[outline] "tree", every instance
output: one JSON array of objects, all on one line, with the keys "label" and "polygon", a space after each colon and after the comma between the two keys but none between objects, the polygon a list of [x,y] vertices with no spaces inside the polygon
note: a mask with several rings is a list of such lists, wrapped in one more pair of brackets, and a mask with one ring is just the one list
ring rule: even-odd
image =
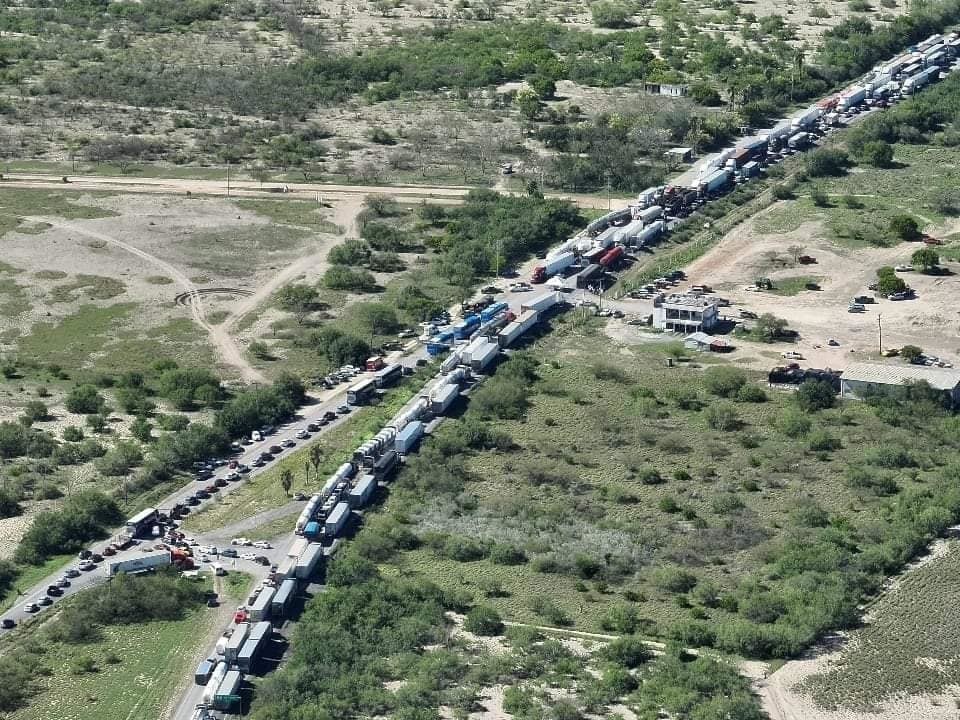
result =
[{"label": "tree", "polygon": [[894,156],[893,147],[888,143],[878,140],[865,143],[860,150],[859,157],[864,161],[878,168],[888,168],[892,165]]},{"label": "tree", "polygon": [[556,89],[556,84],[553,79],[543,75],[534,75],[527,80],[527,83],[530,87],[537,95],[542,100],[552,99],[555,95]]},{"label": "tree", "polygon": [[940,258],[936,250],[930,247],[923,247],[915,251],[911,256],[911,261],[914,266],[920,267],[924,273],[929,273],[938,269]]},{"label": "tree", "polygon": [[294,479],[292,471],[288,468],[284,468],[281,472],[279,477],[279,481],[286,496],[290,497],[290,493],[293,483],[293,479]]},{"label": "tree", "polygon": [[591,7],[591,14],[593,23],[598,27],[615,29],[629,27],[630,10],[625,5],[615,2],[609,2],[604,0],[594,3]]},{"label": "tree", "polygon": [[877,270],[878,281],[877,286],[877,292],[881,295],[886,297],[895,293],[903,292],[907,287],[905,281],[897,275],[892,267],[884,266]]},{"label": "tree", "polygon": [[152,434],[152,424],[145,417],[139,417],[134,420],[130,427],[131,436],[144,443],[148,443],[153,439]]},{"label": "tree", "polygon": [[837,176],[843,175],[849,162],[847,154],[843,151],[830,148],[820,148],[808,154],[806,161],[806,169],[809,176],[814,177]]},{"label": "tree", "polygon": [[27,424],[29,425],[35,422],[41,422],[49,419],[49,414],[47,406],[42,401],[30,401],[24,408],[23,417]]},{"label": "tree", "polygon": [[896,237],[904,241],[913,241],[918,240],[921,236],[918,223],[912,216],[901,214],[893,217],[890,222],[890,230]]},{"label": "tree", "polygon": [[716,366],[705,370],[703,379],[704,385],[708,392],[718,396],[727,398],[735,396],[740,388],[747,382],[747,377],[743,372],[736,368],[728,366]]},{"label": "tree", "polygon": [[515,102],[522,117],[530,122],[535,119],[539,113],[541,108],[541,102],[536,92],[531,89],[521,89],[516,95]]},{"label": "tree", "polygon": [[104,409],[106,403],[104,399],[93,385],[86,384],[75,387],[67,397],[65,401],[65,405],[68,411],[78,414],[85,414],[89,415],[99,413]]},{"label": "tree", "polygon": [[319,479],[319,468],[323,458],[323,452],[321,446],[317,443],[315,443],[310,446],[308,451],[309,461],[313,467],[315,476]]},{"label": "tree", "polygon": [[708,406],[704,414],[706,420],[709,427],[716,430],[723,431],[728,431],[736,429],[740,424],[739,414],[734,406],[728,402],[721,401]]},{"label": "tree", "polygon": [[764,342],[771,343],[781,338],[784,334],[787,327],[787,321],[777,317],[770,313],[764,313],[757,319],[753,332],[756,337]]},{"label": "tree", "polygon": [[912,364],[917,362],[924,354],[922,348],[915,345],[904,345],[900,350],[900,356]]},{"label": "tree", "polygon": [[799,387],[795,395],[795,399],[799,407],[806,412],[812,412],[833,407],[835,400],[835,394],[833,386],[828,382],[820,380],[805,380]]},{"label": "tree", "polygon": [[477,635],[492,636],[501,634],[503,630],[503,623],[499,614],[494,608],[482,605],[478,605],[473,608],[467,613],[464,625],[466,630]]},{"label": "tree", "polygon": [[318,297],[318,291],[312,286],[304,284],[291,284],[283,287],[277,294],[277,300],[281,308],[294,314],[297,320],[298,324],[302,324],[305,318],[314,307]]},{"label": "tree", "polygon": [[395,333],[399,327],[399,323],[396,312],[393,308],[383,303],[362,303],[355,306],[354,311],[358,319],[371,334],[384,335]]}]

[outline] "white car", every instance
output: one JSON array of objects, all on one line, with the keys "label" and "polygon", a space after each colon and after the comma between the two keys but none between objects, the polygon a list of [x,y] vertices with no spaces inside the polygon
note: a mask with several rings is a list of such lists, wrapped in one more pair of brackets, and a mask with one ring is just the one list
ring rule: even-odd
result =
[{"label": "white car", "polygon": [[309,435],[305,429],[299,429],[295,435],[296,439],[305,439],[309,437]]},{"label": "white car", "polygon": [[248,546],[252,544],[250,540],[246,538],[241,537],[231,539],[231,545]]},{"label": "white car", "polygon": [[272,547],[270,543],[266,541],[256,541],[253,543],[253,547],[261,549],[271,549]]},{"label": "white car", "polygon": [[786,359],[797,359],[795,360],[804,359],[801,353],[793,351],[786,351],[781,353],[782,357]]},{"label": "white car", "polygon": [[241,559],[252,561],[256,560],[257,555],[254,553],[244,553],[240,555]]},{"label": "white car", "polygon": [[895,266],[894,270],[897,272],[909,272],[914,270],[914,266],[907,264],[903,264]]}]

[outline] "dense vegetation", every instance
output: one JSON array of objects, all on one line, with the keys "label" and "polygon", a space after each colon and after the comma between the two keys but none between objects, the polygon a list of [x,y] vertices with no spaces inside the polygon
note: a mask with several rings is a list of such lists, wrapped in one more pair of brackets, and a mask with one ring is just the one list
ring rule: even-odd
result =
[{"label": "dense vegetation", "polygon": [[40,564],[50,556],[56,554],[77,552],[87,542],[105,537],[107,529],[117,524],[122,516],[116,502],[101,493],[94,491],[85,491],[67,499],[59,509],[41,512],[33,520],[29,529],[15,550],[14,558],[20,563]]}]

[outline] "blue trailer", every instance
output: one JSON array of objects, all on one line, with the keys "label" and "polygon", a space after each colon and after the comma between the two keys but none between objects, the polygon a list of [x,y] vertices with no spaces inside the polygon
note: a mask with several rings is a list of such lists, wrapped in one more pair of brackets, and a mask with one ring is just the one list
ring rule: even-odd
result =
[{"label": "blue trailer", "polygon": [[475,314],[464,317],[463,321],[454,325],[453,331],[455,339],[467,339],[473,330],[479,326],[480,322],[480,316]]},{"label": "blue trailer", "polygon": [[426,347],[428,355],[432,357],[437,357],[446,353],[450,350],[450,346],[447,344],[436,342],[427,343]]},{"label": "blue trailer", "polygon": [[490,320],[500,313],[508,309],[508,304],[504,302],[498,302],[493,304],[481,311],[480,316],[482,322],[486,322]]},{"label": "blue trailer", "polygon": [[303,532],[304,536],[311,539],[316,537],[320,535],[321,528],[319,522],[315,521],[307,522]]}]

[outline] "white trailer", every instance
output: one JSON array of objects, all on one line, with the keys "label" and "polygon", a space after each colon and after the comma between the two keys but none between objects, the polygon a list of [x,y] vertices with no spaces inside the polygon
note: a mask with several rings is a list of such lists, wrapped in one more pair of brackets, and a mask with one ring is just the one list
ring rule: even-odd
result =
[{"label": "white trailer", "polygon": [[657,220],[644,228],[636,237],[634,240],[636,247],[642,247],[660,235],[666,229],[666,223],[662,220]]},{"label": "white trailer", "polygon": [[235,663],[240,650],[248,637],[250,627],[249,623],[244,622],[235,625],[233,632],[227,642],[223,653],[225,661],[229,664]]},{"label": "white trailer", "polygon": [[549,250],[546,257],[548,261],[568,251],[573,251],[576,247],[579,237],[574,237]]},{"label": "white trailer", "polygon": [[[309,581],[315,572],[318,563],[322,560],[323,555],[321,543],[310,543],[304,551],[297,561],[294,575],[298,580]],[[349,508],[346,503],[342,503],[347,509],[347,514],[349,514]]]},{"label": "white trailer", "polygon": [[291,556],[286,558],[279,564],[278,569],[274,575],[280,582],[294,576],[296,568],[297,562],[299,556]]},{"label": "white trailer", "polygon": [[644,225],[646,225],[662,217],[663,215],[663,208],[658,205],[653,205],[643,210],[638,214],[636,219],[642,221]]},{"label": "white trailer", "polygon": [[249,613],[251,622],[260,622],[268,619],[271,611],[271,605],[276,589],[268,586],[262,589],[256,600],[250,608]]},{"label": "white trailer", "polygon": [[442,415],[456,399],[459,395],[460,391],[458,385],[446,385],[431,396],[431,409],[434,415]]},{"label": "white trailer", "polygon": [[662,193],[663,189],[662,187],[650,187],[639,193],[638,198],[638,204],[642,207],[646,207],[656,203]]},{"label": "white trailer", "polygon": [[501,348],[507,347],[519,338],[538,322],[539,314],[535,311],[530,311],[522,312],[516,319],[505,327],[497,336],[498,342]]},{"label": "white trailer", "polygon": [[473,352],[471,356],[471,368],[474,373],[480,373],[498,356],[500,349],[498,343],[487,341],[484,345]]},{"label": "white trailer", "polygon": [[424,423],[420,421],[414,421],[408,425],[397,437],[395,443],[395,450],[397,453],[406,454],[413,448],[423,435],[425,427]]},{"label": "white trailer", "polygon": [[791,126],[794,128],[801,128],[805,129],[811,126],[823,114],[823,109],[816,105],[814,105],[799,113],[791,119]]},{"label": "white trailer", "polygon": [[623,227],[611,225],[593,239],[592,246],[605,249],[610,247],[616,242],[616,238],[622,229]]},{"label": "white trailer", "polygon": [[560,294],[556,292],[548,292],[533,299],[528,302],[521,303],[521,312],[533,310],[541,314],[557,305],[561,300]]},{"label": "white trailer", "polygon": [[847,110],[862,103],[866,97],[867,91],[865,87],[859,86],[853,86],[847,90],[841,93],[838,104],[838,108],[843,111]]},{"label": "white trailer", "polygon": [[307,539],[299,536],[291,545],[286,554],[287,557],[299,557],[309,543]]},{"label": "white trailer", "polygon": [[211,675],[204,688],[202,696],[202,702],[208,705],[212,705],[214,700],[215,695],[226,675],[228,666],[227,663],[219,663]]},{"label": "white trailer", "polygon": [[365,506],[376,489],[377,485],[377,480],[375,475],[371,474],[366,474],[359,479],[356,484],[350,491],[348,495],[348,501],[351,507],[355,509],[361,508]]},{"label": "white trailer", "polygon": [[[324,532],[327,537],[336,537],[343,529],[350,515],[350,508],[348,502],[339,502],[333,509],[326,519],[324,527]],[[300,566],[298,562],[298,572]]]}]

